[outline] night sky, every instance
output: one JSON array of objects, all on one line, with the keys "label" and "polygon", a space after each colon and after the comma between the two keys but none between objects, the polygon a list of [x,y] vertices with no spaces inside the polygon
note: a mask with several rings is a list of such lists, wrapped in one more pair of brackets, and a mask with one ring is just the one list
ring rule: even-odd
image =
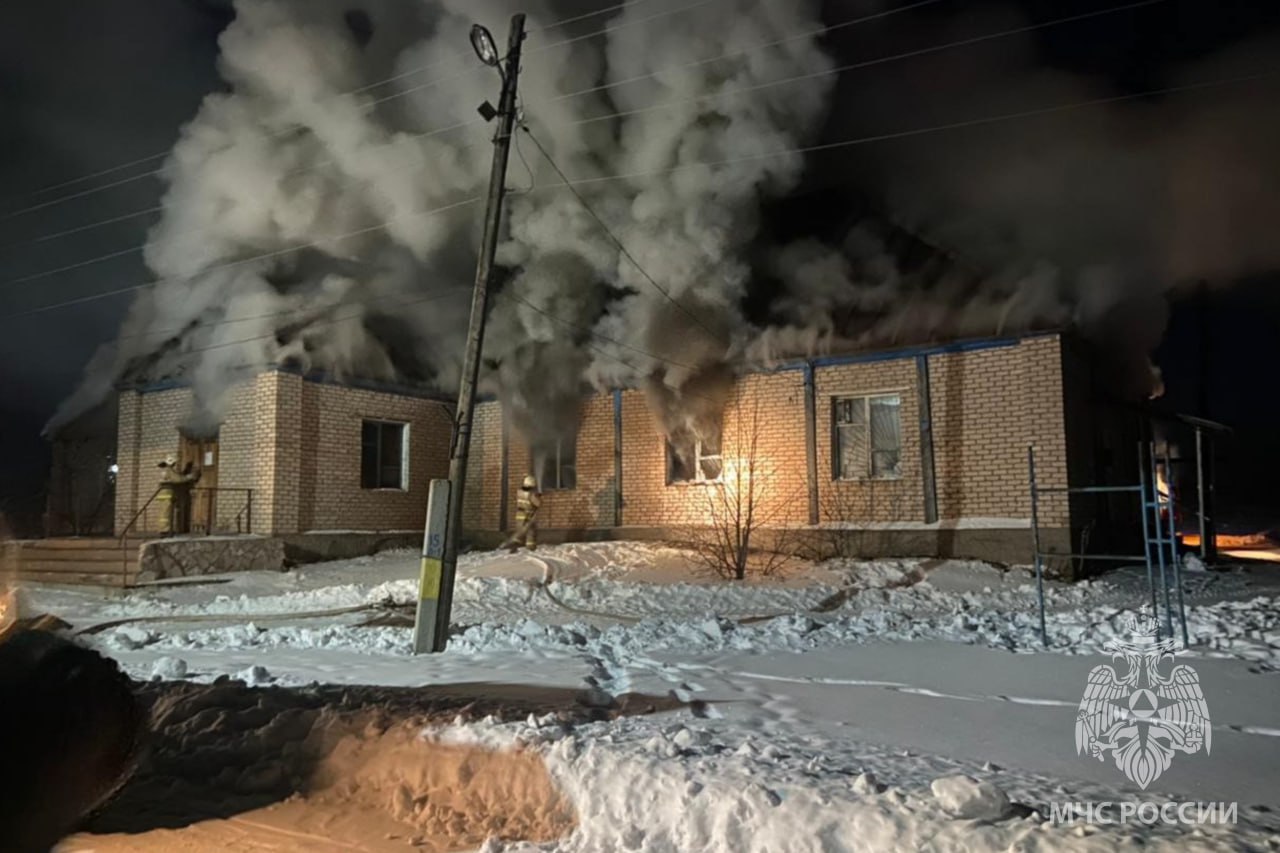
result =
[{"label": "night sky", "polygon": [[[125,295],[16,319],[10,315],[47,304],[144,282],[150,279],[137,252],[36,281],[10,283],[17,278],[140,244],[155,213],[62,239],[37,242],[43,235],[157,205],[162,186],[154,177],[21,216],[3,215],[92,184],[39,195],[38,189],[168,150],[204,95],[221,85],[216,73],[217,35],[232,17],[230,4],[213,0],[44,0],[6,3],[0,11],[0,257],[0,413],[0,508],[38,499],[47,458],[39,429],[73,386],[95,348],[112,337],[129,303]],[[1280,409],[1270,369],[1280,361],[1280,279],[1267,271],[1218,286],[1207,296],[1176,301],[1157,359],[1165,374],[1168,408],[1205,415],[1236,428],[1221,483],[1243,503],[1280,503],[1280,494],[1265,475],[1280,468],[1280,449],[1274,440]],[[1280,34],[1280,4],[1245,0],[1171,0],[1144,9],[1034,33],[1035,56],[1044,67],[1089,76],[1103,92],[1124,93],[1162,87],[1182,65],[1247,39]],[[1023,0],[1014,4],[941,3],[901,17],[892,24],[892,43],[910,43],[914,31],[923,33],[978,8],[1019,8],[1028,20],[1038,21],[1117,4]],[[869,30],[832,39],[840,61],[881,53],[882,34]],[[812,163],[805,189],[824,188],[828,163]],[[840,134],[843,87],[837,89],[829,134]],[[158,166],[154,162],[98,178],[106,183]],[[828,0],[826,17],[847,16],[845,0]],[[965,98],[964,83],[939,79],[936,87],[954,86],[956,100]],[[845,190],[840,175],[830,181],[837,194]]]}]

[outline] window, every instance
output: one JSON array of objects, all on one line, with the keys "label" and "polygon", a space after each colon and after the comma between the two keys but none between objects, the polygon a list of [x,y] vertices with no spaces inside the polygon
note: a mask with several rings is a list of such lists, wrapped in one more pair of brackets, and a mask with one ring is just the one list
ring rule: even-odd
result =
[{"label": "window", "polygon": [[667,469],[667,484],[677,483],[714,482],[719,480],[722,472],[721,439],[718,433],[705,437],[686,436],[669,438],[666,443]]},{"label": "window", "polygon": [[878,395],[861,397],[838,397],[832,399],[832,415],[833,431],[832,444],[833,478],[838,479],[893,479],[901,476],[901,458],[900,395]]},{"label": "window", "polygon": [[405,490],[407,486],[407,425],[402,423],[364,420],[362,426],[361,469],[361,487],[365,489],[392,489]]},{"label": "window", "polygon": [[542,454],[535,454],[535,458],[540,466],[538,481],[542,490],[570,490],[576,488],[576,438],[563,438],[558,440]]}]

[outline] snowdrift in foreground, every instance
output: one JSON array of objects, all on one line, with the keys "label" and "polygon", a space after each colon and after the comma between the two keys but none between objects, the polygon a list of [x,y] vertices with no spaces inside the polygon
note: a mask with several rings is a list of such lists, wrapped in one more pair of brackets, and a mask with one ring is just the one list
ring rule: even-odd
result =
[{"label": "snowdrift in foreground", "polygon": [[875,750],[823,749],[786,738],[762,740],[716,724],[633,718],[566,731],[558,727],[475,725],[433,733],[445,741],[497,746],[503,743],[542,744],[548,768],[577,811],[578,826],[569,837],[550,844],[503,843],[490,839],[484,853],[594,853],[605,850],[726,853],[837,853],[872,850],[890,853],[926,850],[1004,851],[1009,850],[1047,850],[1086,853],[1116,850],[1234,850],[1267,844],[1267,832],[1245,821],[1236,826],[1110,828],[1054,825],[1043,817],[1044,805],[1016,803],[979,768],[927,768],[902,787],[881,785],[860,766],[873,760],[882,768],[889,759]]}]

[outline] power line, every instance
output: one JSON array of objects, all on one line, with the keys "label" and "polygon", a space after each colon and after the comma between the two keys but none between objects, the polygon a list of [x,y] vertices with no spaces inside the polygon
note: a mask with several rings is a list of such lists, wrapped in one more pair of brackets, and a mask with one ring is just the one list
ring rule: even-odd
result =
[{"label": "power line", "polygon": [[[495,294],[498,299],[513,300],[522,304],[553,321],[572,329],[585,333],[605,342],[672,365],[690,370],[697,370],[696,366],[691,365],[665,358],[643,349],[616,340],[601,334],[588,327],[573,322],[560,317],[538,306],[534,303],[516,294],[502,291]],[[618,358],[617,360],[636,371],[635,366]]]},{"label": "power line", "polygon": [[680,104],[714,100],[728,96],[736,96],[779,86],[806,81],[963,47],[1069,23],[1163,3],[1167,0],[1141,0],[1135,2],[1102,10],[1068,16],[1036,24],[1032,24],[872,59],[823,70],[765,82],[749,86],[685,98],[673,99],[645,107],[569,122],[574,125],[582,125],[644,114]]},{"label": "power line", "polygon": [[[34,190],[27,195],[37,196],[163,158],[169,155],[171,148],[159,152]],[[458,64],[470,58],[460,51],[457,56],[449,59],[439,60],[345,92],[341,94],[358,94],[441,65]],[[638,5],[649,0],[630,0],[601,9],[569,17],[535,29],[531,32],[542,32],[621,9],[627,6]],[[20,210],[3,217],[15,216],[28,211]],[[131,215],[141,215],[140,212]]]},{"label": "power line", "polygon": [[[438,214],[478,202],[480,197],[471,197],[438,207],[404,214],[345,234],[331,236],[307,243],[303,243],[210,266],[195,274],[201,276],[214,272],[244,265],[291,253],[306,248],[321,248],[327,243],[349,239],[376,231],[397,220]],[[189,279],[196,276],[160,278],[138,284],[51,304],[4,316],[0,319],[12,319],[24,317],[137,291],[164,283]]]},{"label": "power line", "polygon": [[633,256],[608,225],[595,211],[578,190],[574,184],[560,168],[547,150],[524,124],[520,127],[528,135],[543,156],[583,208],[597,223],[621,253],[664,298],[703,328],[716,342],[727,345],[726,341],[689,308],[674,298],[669,291],[656,281]]},{"label": "power line", "polygon": [[[160,174],[164,168],[159,168],[43,202],[35,203],[0,215],[0,222]],[[696,0],[688,5],[615,26],[605,28],[583,35],[570,38],[526,52],[526,56],[620,30],[656,19],[682,13],[718,0]],[[35,191],[32,195],[39,195],[149,162],[162,159],[169,155],[171,149]],[[458,64],[467,59],[465,55],[452,59],[438,60],[338,95],[360,94],[377,87],[443,65]],[[464,76],[488,72],[487,66],[478,66],[458,74],[405,89],[366,104],[366,110],[385,102]],[[597,12],[574,16],[550,24],[541,29],[546,31],[564,24],[618,9],[631,4],[621,3]],[[266,135],[268,139],[293,132],[293,126]]]},{"label": "power line", "polygon": [[[64,273],[137,252],[142,252],[158,244],[158,240],[148,240],[139,244],[54,268],[40,271],[0,282],[0,287],[20,284]],[[470,125],[476,122],[466,122],[406,137],[386,143],[383,147],[391,147],[409,139],[421,139]],[[331,158],[310,166],[287,173],[280,179],[283,180],[331,165],[335,165],[336,161]],[[205,225],[179,232],[169,238],[196,234],[209,230]],[[460,152],[476,146],[480,142],[470,142],[453,150]],[[148,211],[163,210],[163,205]],[[113,221],[117,221],[122,217],[116,217]],[[84,230],[90,226],[86,226],[78,230]]]},{"label": "power line", "polygon": [[[278,333],[274,331],[268,333],[231,341],[226,341],[182,351],[179,355],[189,355],[271,339],[275,339]],[[397,307],[409,307],[426,303],[467,292],[471,288],[455,288],[448,291],[438,292],[412,300],[399,303]],[[304,327],[308,329],[320,326],[328,326],[360,319],[367,315],[363,312],[309,323]]]},{"label": "power line", "polygon": [[53,240],[153,213],[158,213],[164,210],[164,205],[157,205],[152,207],[118,215],[110,218],[81,225],[42,235],[23,242],[13,243],[0,247],[0,251],[6,251]]},{"label": "power line", "polygon": [[[1280,68],[1257,73],[1147,90],[988,116],[801,147],[792,147],[713,161],[696,161],[665,168],[579,179],[571,183],[576,187],[614,181],[671,174],[690,169],[719,167],[789,155],[814,153],[987,125],[1172,94],[1178,94],[1268,79],[1280,74]],[[0,316],[0,320],[18,318],[138,290],[169,279],[159,279],[154,281],[44,306],[19,313]],[[374,231],[389,223],[383,222],[354,232],[213,266],[201,272],[203,274],[227,267],[284,254],[303,248],[318,247],[327,241],[345,239]],[[478,198],[472,197],[442,207],[405,214],[394,219],[435,214],[474,203]],[[538,192],[569,187],[567,182],[538,186],[533,192]]]},{"label": "power line", "polygon": [[[544,26],[529,29],[527,33],[532,34],[548,32],[555,28],[560,27],[593,17],[595,17],[630,6],[635,6],[650,0],[629,0],[629,2],[622,2],[597,10],[562,19]],[[438,61],[415,67],[353,90],[349,94],[362,93],[396,81],[408,78],[442,64],[455,64],[470,58],[463,53],[456,59],[445,61]],[[486,70],[480,67],[467,72],[472,73]],[[414,91],[419,87],[407,91]]]},{"label": "power line", "polygon": [[[198,329],[221,327],[262,320],[296,317],[300,313],[298,308],[280,310],[262,314],[203,321],[195,320],[182,326],[157,329],[150,329],[140,332],[118,336],[114,339],[116,343],[155,335],[169,337]],[[359,302],[362,306],[379,305],[387,302],[389,307],[394,308],[417,303],[415,301],[405,302],[399,299],[392,301],[390,297],[376,297]],[[436,293],[442,297],[449,294],[470,292],[472,288],[468,285],[448,288]],[[342,307],[340,303],[331,307]]]},{"label": "power line", "polygon": [[[674,99],[623,112],[613,112],[600,116],[575,120],[570,125],[581,125],[613,120],[660,110],[673,105],[729,97],[773,87],[864,68],[974,44],[1085,19],[1156,4],[1166,0],[1143,0],[1134,3],[1057,19],[874,59],[826,70],[682,99]],[[915,3],[871,15],[866,15],[749,48],[686,64],[663,66],[647,73],[611,83],[560,95],[540,103],[548,104],[613,88],[646,79],[667,70],[694,67],[737,56],[745,56],[802,38],[812,37],[846,27],[881,19],[897,13],[931,5],[942,0],[923,0]],[[127,254],[132,249],[107,254],[57,268],[9,280],[6,284],[15,284],[42,278]],[[161,211],[164,207],[158,206],[43,236],[30,242],[49,240],[141,215]],[[422,139],[484,123],[480,118],[406,136],[374,147],[390,147],[408,141]],[[332,157],[286,174],[285,179],[310,172],[337,163]],[[135,248],[144,249],[151,246],[149,241]],[[479,143],[469,143],[458,150],[463,150]]]},{"label": "power line", "polygon": [[692,68],[732,58],[750,55],[759,51],[807,38],[814,38],[849,27],[882,19],[901,13],[936,4],[945,0],[921,0],[917,2],[871,14],[860,16],[827,26],[817,28],[737,51],[730,51],[711,57],[680,65],[664,66],[639,75],[562,94],[549,100],[556,102],[597,92],[609,90],[633,83],[653,78],[663,71]]}]

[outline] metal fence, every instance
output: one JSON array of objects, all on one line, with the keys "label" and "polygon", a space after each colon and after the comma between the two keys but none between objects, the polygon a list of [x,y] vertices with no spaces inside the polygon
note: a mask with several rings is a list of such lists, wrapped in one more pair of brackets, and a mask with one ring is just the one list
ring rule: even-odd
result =
[{"label": "metal fence", "polygon": [[[1045,647],[1049,645],[1044,590],[1044,563],[1049,558],[1129,563],[1136,563],[1145,566],[1152,614],[1158,619],[1163,611],[1163,634],[1174,637],[1172,588],[1177,590],[1176,603],[1184,648],[1189,644],[1176,531],[1176,498],[1167,450],[1162,461],[1166,482],[1162,490],[1158,474],[1160,463],[1154,442],[1138,445],[1138,484],[1095,486],[1044,486],[1037,481],[1035,450],[1029,446],[1027,452],[1031,509],[1031,524],[1041,640]],[[1136,496],[1141,522],[1143,555],[1064,553],[1043,551],[1039,523],[1040,499],[1045,494],[1132,494]]]}]

